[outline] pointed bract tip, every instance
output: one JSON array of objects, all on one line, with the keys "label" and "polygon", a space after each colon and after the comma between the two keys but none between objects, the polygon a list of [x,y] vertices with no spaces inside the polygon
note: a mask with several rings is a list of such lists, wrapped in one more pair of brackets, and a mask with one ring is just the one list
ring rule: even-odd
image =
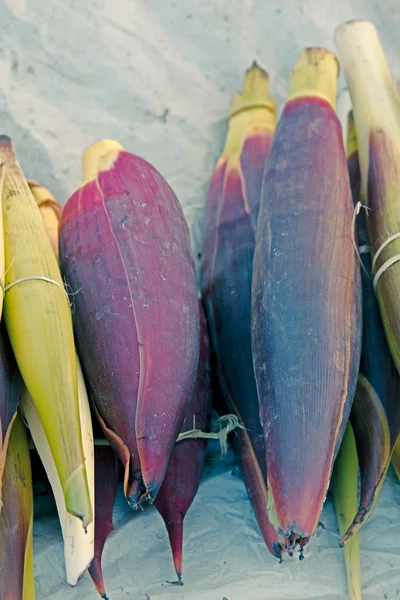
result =
[{"label": "pointed bract tip", "polygon": [[245,87],[249,85],[253,80],[258,78],[265,79],[269,82],[269,76],[268,72],[259,65],[255,59],[247,70],[246,69],[243,85],[242,91],[245,92]]},{"label": "pointed bract tip", "polygon": [[133,480],[128,489],[127,495],[127,499],[128,503],[133,510],[136,510],[139,506],[139,505],[143,500],[143,495],[145,492],[145,487],[142,479],[138,480]]},{"label": "pointed bract tip", "polygon": [[267,96],[268,96],[269,86],[269,77],[268,73],[254,62],[252,66],[248,69],[246,71],[243,83],[242,92],[243,96],[254,94],[260,94],[261,92]]},{"label": "pointed bract tip", "polygon": [[176,581],[166,581],[168,584],[176,586],[183,586],[184,584],[182,580],[180,575],[178,573],[178,580]]},{"label": "pointed bract tip", "polygon": [[254,61],[250,68],[246,70],[241,92],[235,95],[230,109],[229,118],[240,112],[254,108],[266,108],[275,114],[276,108],[276,102],[269,97],[269,77],[267,72],[263,69]]},{"label": "pointed bract tip", "polygon": [[165,522],[168,532],[175,570],[178,577],[179,581],[182,579],[183,565],[183,518],[175,523]]},{"label": "pointed bract tip", "polygon": [[67,512],[80,519],[86,532],[87,527],[93,520],[93,514],[90,500],[88,484],[86,470],[83,464],[70,475],[64,493],[66,508]]},{"label": "pointed bract tip", "polygon": [[101,556],[95,555],[90,566],[88,570],[96,589],[102,598],[107,599],[107,595],[106,595],[103,577],[101,562]]},{"label": "pointed bract tip", "polygon": [[276,558],[278,558],[280,565],[283,561],[283,557],[284,547],[279,543],[275,543],[273,546],[273,553]]},{"label": "pointed bract tip", "polygon": [[141,507],[142,509],[142,505],[146,502],[151,505],[153,504],[155,499],[156,495],[154,492],[153,488],[149,487],[148,488],[144,488],[142,493],[137,501],[136,506],[137,507]]},{"label": "pointed bract tip", "polygon": [[356,531],[357,526],[362,522],[360,520],[356,522],[356,517],[345,533],[344,533],[339,542],[339,546],[342,548],[346,548],[345,547],[357,533],[357,529]]}]

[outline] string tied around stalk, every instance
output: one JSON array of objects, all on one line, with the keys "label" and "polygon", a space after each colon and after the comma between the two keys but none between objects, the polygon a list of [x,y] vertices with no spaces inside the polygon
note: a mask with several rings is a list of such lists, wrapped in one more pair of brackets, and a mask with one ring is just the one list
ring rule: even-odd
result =
[{"label": "string tied around stalk", "polygon": [[220,417],[216,420],[212,432],[204,432],[196,428],[195,423],[195,415],[193,415],[193,429],[185,432],[180,433],[177,439],[177,443],[183,440],[188,439],[202,438],[205,439],[215,439],[219,440],[221,454],[221,458],[227,454],[228,448],[227,438],[229,434],[237,428],[245,429],[243,425],[239,421],[237,416],[233,414],[228,414]]},{"label": "string tied around stalk", "polygon": [[[216,419],[212,432],[205,432],[195,427],[195,415],[193,415],[193,429],[183,432],[178,435],[177,442],[189,439],[215,439],[219,441],[222,459],[226,455],[228,450],[228,435],[236,429],[246,429],[239,421],[238,417],[233,414],[227,414]],[[107,439],[95,439],[95,445],[110,445]]]}]

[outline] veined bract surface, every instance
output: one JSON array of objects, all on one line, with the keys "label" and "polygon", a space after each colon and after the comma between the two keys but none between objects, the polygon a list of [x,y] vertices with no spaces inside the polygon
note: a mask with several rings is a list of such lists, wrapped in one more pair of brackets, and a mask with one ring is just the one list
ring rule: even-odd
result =
[{"label": "veined bract surface", "polygon": [[[183,569],[183,525],[184,519],[196,495],[200,481],[201,472],[204,463],[207,444],[207,439],[201,438],[192,438],[177,442],[171,456],[163,483],[154,504],[164,520],[169,536],[178,581],[181,582]],[[205,432],[209,431],[211,415],[211,388],[210,365],[210,351],[206,321],[203,309],[200,304],[200,351],[196,382],[192,397],[185,416],[182,432],[198,429]]]},{"label": "veined bract surface", "polygon": [[3,478],[3,505],[0,515],[0,598],[6,600],[35,600],[33,560],[33,498],[31,468],[28,443],[25,427],[20,416],[18,414],[13,423],[10,438]]},{"label": "veined bract surface", "polygon": [[337,29],[335,38],[348,87],[351,95],[355,125],[357,135],[362,184],[368,209],[367,223],[372,259],[373,284],[377,297],[383,324],[391,353],[398,371],[400,370],[400,171],[398,166],[400,162],[400,99],[393,81],[375,28],[371,22],[359,20],[343,24]]},{"label": "veined bract surface", "polygon": [[[367,230],[367,213],[363,207],[357,215],[356,228],[361,267],[363,306],[363,327],[360,375],[350,418],[356,442],[361,479],[359,506],[347,531],[342,538],[343,543],[366,522],[375,507],[389,464],[393,448],[400,431],[400,379],[389,349],[381,319],[377,299],[373,287],[373,278],[371,269],[372,261]],[[358,211],[359,203],[364,203],[364,195],[361,185],[357,138],[352,113],[348,117],[347,132],[348,130],[347,157],[354,205]]]},{"label": "veined bract surface", "polygon": [[132,507],[145,497],[153,502],[163,481],[174,445],[180,430],[195,381],[199,350],[199,311],[193,259],[187,225],[180,205],[171,188],[154,167],[141,158],[127,152],[116,142],[106,140],[88,148],[83,155],[84,184],[69,200],[63,210],[60,229],[60,263],[64,277],[74,292],[74,321],[78,351],[90,393],[108,439],[112,443],[125,467],[125,494]]},{"label": "veined bract surface", "polygon": [[251,289],[252,267],[263,174],[275,127],[275,103],[269,96],[269,81],[266,73],[255,64],[246,72],[242,92],[234,97],[230,112],[227,137],[224,150],[216,166],[209,190],[206,208],[202,255],[201,282],[202,298],[210,329],[211,344],[217,363],[218,380],[225,402],[225,411],[236,414],[244,428],[237,430],[233,436],[234,451],[239,460],[243,477],[261,530],[268,547],[273,554],[280,558],[282,553],[282,541],[269,521],[266,502],[267,495],[265,449],[259,414],[258,398],[253,366],[251,340]]},{"label": "veined bract surface", "polygon": [[288,546],[304,545],[315,532],[328,488],[334,460],[348,420],[357,380],[361,346],[361,296],[359,266],[352,242],[352,219],[353,211],[349,178],[340,124],[335,113],[336,84],[338,71],[337,59],[331,52],[320,48],[310,48],[303,51],[291,75],[289,97],[276,130],[264,174],[253,268],[253,355],[260,405],[260,413],[265,438],[270,514],[276,528],[287,540]]}]

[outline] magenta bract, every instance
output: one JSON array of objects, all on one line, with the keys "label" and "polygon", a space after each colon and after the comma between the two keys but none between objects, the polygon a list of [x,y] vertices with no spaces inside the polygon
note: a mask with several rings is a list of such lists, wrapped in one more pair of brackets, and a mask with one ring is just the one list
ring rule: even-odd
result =
[{"label": "magenta bract", "polygon": [[179,203],[168,184],[151,165],[138,157],[122,150],[110,168],[99,173],[96,180],[86,184],[73,195],[64,208],[60,228],[60,264],[64,276],[74,294],[74,322],[77,344],[90,394],[107,435],[126,468],[125,493],[133,506],[144,493],[149,500],[154,499],[162,483],[176,438],[179,433],[195,380],[199,347],[199,318],[194,266],[188,229]]}]

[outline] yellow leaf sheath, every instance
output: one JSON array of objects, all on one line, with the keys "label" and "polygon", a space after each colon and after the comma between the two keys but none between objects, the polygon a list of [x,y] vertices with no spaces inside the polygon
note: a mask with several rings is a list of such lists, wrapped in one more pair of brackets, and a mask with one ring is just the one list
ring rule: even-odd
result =
[{"label": "yellow leaf sheath", "polygon": [[3,212],[6,276],[6,293],[4,303],[4,317],[13,350],[24,382],[37,409],[56,465],[64,493],[67,511],[81,519],[85,528],[92,520],[92,513],[81,436],[78,400],[77,372],[71,315],[68,298],[64,288],[57,262],[37,206],[17,160],[10,139],[2,135],[0,139],[0,162],[6,164],[3,194]]}]

